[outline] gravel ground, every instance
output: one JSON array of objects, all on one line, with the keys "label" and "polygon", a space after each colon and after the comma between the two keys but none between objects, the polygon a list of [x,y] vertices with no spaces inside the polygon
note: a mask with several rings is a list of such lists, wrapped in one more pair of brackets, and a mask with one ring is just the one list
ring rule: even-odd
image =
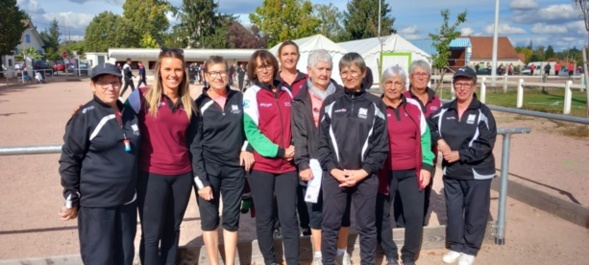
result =
[{"label": "gravel ground", "polygon": [[[75,221],[61,222],[56,214],[63,202],[57,169],[59,154],[46,155],[6,156],[0,158],[0,199],[0,260],[33,257],[44,257],[77,254],[79,250]],[[510,169],[510,179],[517,181],[587,207],[589,200],[587,172],[589,168],[589,139],[562,136],[563,124],[541,119],[535,119],[507,114],[495,113],[497,121],[501,127],[531,127],[533,131],[528,135],[517,135],[512,138]],[[587,264],[589,240],[588,230],[513,199],[508,199],[506,245],[498,246],[488,243],[484,245],[477,260],[477,264]],[[89,100],[91,96],[88,80],[69,82],[57,79],[47,84],[28,84],[8,87],[0,83],[0,146],[61,144],[65,125],[75,107]],[[196,204],[191,200],[182,229],[181,244],[200,244],[202,240]],[[431,226],[445,222],[441,182],[438,178],[434,198],[433,214],[430,220]],[[256,238],[253,219],[243,214],[239,239],[246,241]],[[419,260],[420,264],[439,264],[444,250],[424,250]],[[501,152],[501,138],[499,136],[495,150],[498,169]],[[491,214],[496,217],[497,194],[493,193]],[[196,96],[201,90],[200,86],[192,86],[192,95]]]}]

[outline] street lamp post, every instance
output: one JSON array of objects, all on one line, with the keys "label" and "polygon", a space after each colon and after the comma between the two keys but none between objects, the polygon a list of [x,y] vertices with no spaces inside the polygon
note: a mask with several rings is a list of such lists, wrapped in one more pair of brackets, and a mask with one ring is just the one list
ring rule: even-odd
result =
[{"label": "street lamp post", "polygon": [[492,62],[492,67],[491,72],[492,86],[494,87],[496,84],[496,79],[497,59],[498,39],[498,35],[499,13],[499,0],[496,0],[495,11],[494,33],[493,37],[493,41]]}]

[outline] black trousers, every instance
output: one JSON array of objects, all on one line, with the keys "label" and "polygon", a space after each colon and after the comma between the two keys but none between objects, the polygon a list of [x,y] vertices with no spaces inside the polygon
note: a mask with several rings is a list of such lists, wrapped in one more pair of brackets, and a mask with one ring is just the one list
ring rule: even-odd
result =
[{"label": "black trousers", "polygon": [[122,97],[124,94],[126,90],[129,86],[131,87],[131,91],[133,91],[135,90],[135,86],[132,79],[124,79],[124,84],[125,82],[123,89],[121,91],[120,96]]},{"label": "black trousers", "polygon": [[460,180],[448,178],[444,176],[444,190],[446,205],[447,216],[446,239],[446,243],[451,250],[472,255],[476,255],[480,249],[484,236],[488,220],[490,201],[490,191],[491,179],[481,180]]},{"label": "black trousers", "polygon": [[[403,215],[403,205],[401,202],[400,195],[401,194],[397,193],[394,198],[393,205],[394,220],[396,221],[396,227],[405,227],[405,223],[406,219]],[[431,197],[431,193],[433,185],[434,180],[434,176],[432,175],[429,185],[425,187],[424,192],[424,196],[423,219],[423,226],[427,226],[428,222],[427,216],[429,209]]]},{"label": "black trousers", "polygon": [[213,200],[207,201],[198,196],[198,191],[196,191],[201,221],[201,229],[204,231],[212,231],[217,229],[220,221],[219,214],[220,195],[223,195],[223,203],[222,220],[224,229],[230,231],[237,231],[239,227],[240,207],[243,189],[244,187],[245,171],[243,167],[239,167],[221,166],[219,176],[209,175],[209,179],[213,193]]},{"label": "black trousers", "polygon": [[407,170],[389,171],[388,183],[390,192],[389,195],[378,194],[377,200],[376,213],[377,227],[380,244],[388,260],[398,260],[398,249],[392,237],[391,214],[391,202],[397,199],[402,206],[405,221],[405,235],[404,244],[401,250],[401,259],[405,262],[410,261],[414,262],[417,255],[420,251],[423,231],[423,213],[424,197],[425,191],[420,191],[417,179],[416,171],[414,170]]},{"label": "black trousers", "polygon": [[136,233],[137,223],[137,206],[135,202],[115,207],[96,208],[86,207],[80,207],[78,217],[78,227],[81,253],[82,259],[84,264],[111,265],[111,264],[124,265],[132,265],[134,257],[134,241]]},{"label": "black trousers", "polygon": [[137,87],[141,87],[141,84],[145,84],[143,85],[147,86],[146,79],[144,78],[140,78],[139,83],[138,81]]},{"label": "black trousers", "polygon": [[140,257],[142,265],[160,264],[173,265],[177,264],[177,255],[180,232],[180,228],[189,199],[192,185],[192,172],[187,173],[175,176],[167,176],[144,172],[140,172],[138,183],[138,198],[139,210],[142,232],[140,247]]},{"label": "black trousers", "polygon": [[[323,193],[321,189],[317,202],[317,203],[304,202],[307,208],[307,211],[309,215],[309,228],[316,229],[320,230],[322,226],[323,216]],[[342,220],[341,227],[350,227],[351,225],[350,213],[351,207],[351,195],[347,200],[346,208]],[[306,192],[306,185],[303,191],[303,199]]]},{"label": "black trousers", "polygon": [[323,197],[323,207],[322,240],[321,250],[322,254],[322,263],[325,265],[330,265],[334,264],[337,250],[337,243],[338,235],[347,206],[349,200],[351,200],[355,210],[356,226],[360,239],[360,248],[361,264],[375,264],[375,252],[377,241],[377,232],[375,218],[376,197],[378,190],[378,177],[375,175],[370,175],[351,188],[340,188],[337,180],[328,174],[323,179],[322,185]]},{"label": "black trousers", "polygon": [[289,265],[299,265],[299,229],[296,212],[297,204],[296,193],[297,195],[298,177],[296,171],[288,172],[280,174],[275,174],[261,171],[253,170],[248,177],[252,195],[256,211],[256,227],[259,247],[264,259],[265,264],[269,264],[276,263],[273,235],[274,225],[274,221],[273,214],[274,210],[273,203],[275,196],[277,205],[278,215],[281,227],[282,237],[286,262]]}]

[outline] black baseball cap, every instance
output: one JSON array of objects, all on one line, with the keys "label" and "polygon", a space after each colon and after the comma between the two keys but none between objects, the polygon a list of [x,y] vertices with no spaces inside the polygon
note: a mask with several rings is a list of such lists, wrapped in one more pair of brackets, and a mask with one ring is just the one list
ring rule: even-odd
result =
[{"label": "black baseball cap", "polygon": [[461,67],[454,73],[453,78],[454,79],[458,77],[465,77],[470,79],[476,82],[477,77],[476,73],[472,68],[468,67]]},{"label": "black baseball cap", "polygon": [[114,65],[109,63],[102,63],[104,64],[99,64],[92,68],[91,77],[92,80],[95,80],[98,76],[107,74],[112,75],[119,77],[123,77],[122,76],[120,69]]}]

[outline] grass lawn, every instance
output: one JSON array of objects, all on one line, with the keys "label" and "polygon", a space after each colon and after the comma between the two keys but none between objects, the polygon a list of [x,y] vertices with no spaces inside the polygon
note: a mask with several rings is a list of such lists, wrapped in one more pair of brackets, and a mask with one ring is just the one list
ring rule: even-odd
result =
[{"label": "grass lawn", "polygon": [[[528,88],[524,90],[523,109],[546,112],[559,114],[563,114],[564,100],[564,89],[550,89],[545,92],[543,92],[539,89]],[[486,104],[515,108],[517,101],[517,92],[514,88],[505,93],[501,89],[487,89]],[[573,90],[571,110],[571,115],[582,117],[586,117],[586,94],[577,90]],[[443,93],[443,98],[450,98],[450,88],[445,87]],[[480,95],[480,91],[476,93]]]}]

